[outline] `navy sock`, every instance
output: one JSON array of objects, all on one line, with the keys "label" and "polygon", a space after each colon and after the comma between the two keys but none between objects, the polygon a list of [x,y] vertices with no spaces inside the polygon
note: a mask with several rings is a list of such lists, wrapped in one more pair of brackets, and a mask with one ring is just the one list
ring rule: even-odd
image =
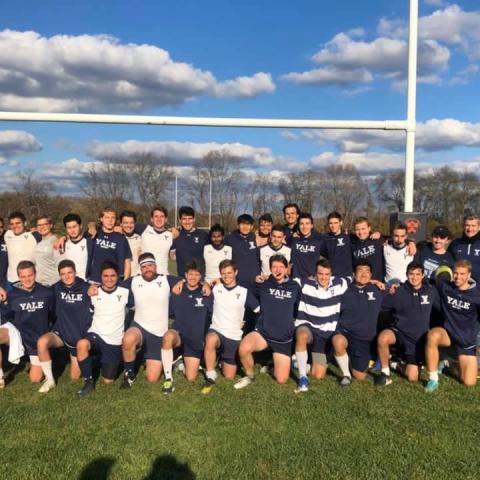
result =
[{"label": "navy sock", "polygon": [[124,366],[125,370],[128,374],[134,375],[135,365],[135,361],[130,361],[132,362],[124,362]]},{"label": "navy sock", "polygon": [[85,359],[81,361],[78,362],[82,375],[85,380],[90,380],[93,378],[92,371],[92,360],[90,356]]}]

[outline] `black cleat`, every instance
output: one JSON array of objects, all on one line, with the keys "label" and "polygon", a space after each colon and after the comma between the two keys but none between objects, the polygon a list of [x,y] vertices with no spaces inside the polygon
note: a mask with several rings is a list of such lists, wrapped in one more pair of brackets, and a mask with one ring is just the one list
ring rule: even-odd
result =
[{"label": "black cleat", "polygon": [[130,373],[126,371],[124,373],[124,378],[122,383],[120,387],[120,389],[130,389],[135,381],[136,377],[133,373]]},{"label": "black cleat", "polygon": [[380,375],[376,376],[374,382],[375,386],[379,387],[384,386],[390,385],[392,382],[392,380],[390,376],[382,372]]},{"label": "black cleat", "polygon": [[88,379],[87,381],[86,379],[84,385],[81,390],[78,391],[78,395],[82,397],[86,396],[94,391],[95,387],[95,385],[93,379]]}]

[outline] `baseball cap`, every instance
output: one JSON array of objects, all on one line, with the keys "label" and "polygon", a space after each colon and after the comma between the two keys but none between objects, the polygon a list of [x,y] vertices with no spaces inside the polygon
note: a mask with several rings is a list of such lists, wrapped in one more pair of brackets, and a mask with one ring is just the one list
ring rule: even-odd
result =
[{"label": "baseball cap", "polygon": [[449,238],[451,235],[449,229],[445,226],[439,225],[434,228],[432,232],[432,237],[434,237]]}]

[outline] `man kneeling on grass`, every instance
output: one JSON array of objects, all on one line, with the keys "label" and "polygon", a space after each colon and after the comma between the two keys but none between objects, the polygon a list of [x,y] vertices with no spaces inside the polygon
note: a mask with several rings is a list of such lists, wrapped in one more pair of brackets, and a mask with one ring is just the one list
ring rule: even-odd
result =
[{"label": "man kneeling on grass", "polygon": [[[352,374],[356,380],[366,380],[369,361],[371,357],[371,350],[372,342],[376,335],[378,318],[385,292],[381,290],[378,286],[371,283],[372,275],[372,268],[369,262],[359,261],[354,268],[354,282],[346,291],[341,300],[341,307],[337,331],[332,340],[335,358],[342,372],[343,376],[340,381],[340,386],[347,387],[352,384]],[[352,370],[350,374],[350,361]]]},{"label": "man kneeling on grass", "polygon": [[444,326],[431,329],[427,335],[426,356],[427,371],[429,379],[424,391],[431,394],[439,388],[438,376],[439,354],[439,347],[454,347],[458,356],[459,378],[464,385],[471,386],[475,385],[477,381],[476,341],[479,330],[480,293],[475,282],[471,277],[472,271],[472,263],[467,260],[459,260],[454,264],[453,277],[453,282],[443,282],[438,285],[441,305],[441,310],[444,320]]},{"label": "man kneeling on grass", "polygon": [[124,287],[118,286],[119,275],[117,266],[110,262],[105,262],[100,268],[101,284],[99,288],[92,286],[91,302],[94,310],[92,324],[84,338],[79,340],[77,344],[77,357],[81,372],[85,382],[83,388],[77,393],[81,396],[86,396],[94,390],[94,382],[92,370],[92,354],[99,355],[101,364],[101,374],[105,384],[111,384],[117,375],[122,353],[121,345],[124,331],[125,313],[125,308],[132,308],[134,304],[132,292]]},{"label": "man kneeling on grass", "polygon": [[287,382],[290,372],[293,341],[295,313],[300,296],[301,287],[287,276],[288,266],[288,260],[282,255],[275,255],[270,258],[271,277],[259,285],[259,293],[261,312],[255,330],[244,337],[239,348],[239,356],[246,375],[233,386],[238,390],[251,384],[254,378],[254,364],[253,353],[262,351],[270,348],[273,353],[274,376],[278,383],[283,384]]},{"label": "man kneeling on grass", "polygon": [[238,272],[236,264],[231,260],[223,260],[219,266],[221,277],[221,283],[214,286],[212,291],[213,297],[213,308],[212,323],[205,340],[205,351],[206,381],[201,393],[208,394],[215,384],[217,373],[215,369],[217,361],[217,350],[221,351],[222,371],[224,376],[230,380],[234,379],[237,369],[237,358],[238,348],[243,334],[242,329],[244,323],[245,309],[248,308],[257,314],[260,308],[257,300],[248,289],[237,285],[236,279]]},{"label": "man kneeling on grass", "polygon": [[212,311],[212,295],[206,296],[201,286],[201,270],[196,262],[190,262],[185,265],[185,275],[186,281],[180,294],[171,296],[170,300],[174,321],[172,328],[167,331],[163,337],[161,353],[165,375],[162,391],[167,395],[174,391],[172,372],[173,358],[173,349],[181,348],[185,367],[185,375],[188,381],[194,382],[197,377],[204,348],[205,335],[209,317]]}]

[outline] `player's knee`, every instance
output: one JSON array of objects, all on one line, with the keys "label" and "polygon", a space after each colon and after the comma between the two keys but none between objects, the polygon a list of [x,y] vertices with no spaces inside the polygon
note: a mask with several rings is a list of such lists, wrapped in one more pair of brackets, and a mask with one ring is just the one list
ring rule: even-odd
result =
[{"label": "player's knee", "polygon": [[243,343],[243,344],[241,343],[238,350],[238,354],[240,357],[244,357],[250,355],[251,353],[251,349],[250,345]]},{"label": "player's knee", "polygon": [[37,342],[37,346],[38,350],[44,351],[48,349],[49,345],[49,338],[45,336],[43,336],[39,338]]},{"label": "player's knee", "polygon": [[129,349],[134,347],[136,344],[136,335],[132,333],[126,333],[123,338],[122,341],[122,347],[125,348]]},{"label": "player's knee", "polygon": [[103,383],[109,385],[114,383],[114,380],[112,379],[107,378],[103,378]]},{"label": "player's knee", "polygon": [[464,386],[471,387],[475,386],[477,382],[477,379],[475,378],[464,378],[462,382]]},{"label": "player's knee", "polygon": [[185,377],[187,380],[189,382],[194,383],[197,378],[197,372],[186,372]]},{"label": "player's knee", "polygon": [[81,372],[78,368],[78,370],[70,370],[70,379],[76,381],[74,380],[79,380],[81,377]]},{"label": "player's knee", "polygon": [[322,371],[320,370],[318,371],[313,371],[311,375],[314,379],[319,380],[324,379],[326,375],[326,371]]},{"label": "player's knee", "polygon": [[278,384],[283,384],[287,383],[289,376],[285,374],[275,374],[275,378]]},{"label": "player's knee", "polygon": [[367,374],[368,373],[364,372],[353,371],[352,373],[354,378],[357,380],[363,381],[364,380],[367,378]]},{"label": "player's knee", "polygon": [[147,372],[145,376],[147,382],[150,383],[157,383],[160,377],[160,373],[157,373]]},{"label": "player's knee", "polygon": [[40,371],[36,371],[32,372],[32,370],[29,375],[29,379],[31,383],[38,383],[42,381],[43,377],[43,373],[40,369]]},{"label": "player's knee", "polygon": [[89,351],[90,345],[89,341],[86,339],[83,339],[79,340],[76,347],[78,352],[81,353],[86,353]]}]

